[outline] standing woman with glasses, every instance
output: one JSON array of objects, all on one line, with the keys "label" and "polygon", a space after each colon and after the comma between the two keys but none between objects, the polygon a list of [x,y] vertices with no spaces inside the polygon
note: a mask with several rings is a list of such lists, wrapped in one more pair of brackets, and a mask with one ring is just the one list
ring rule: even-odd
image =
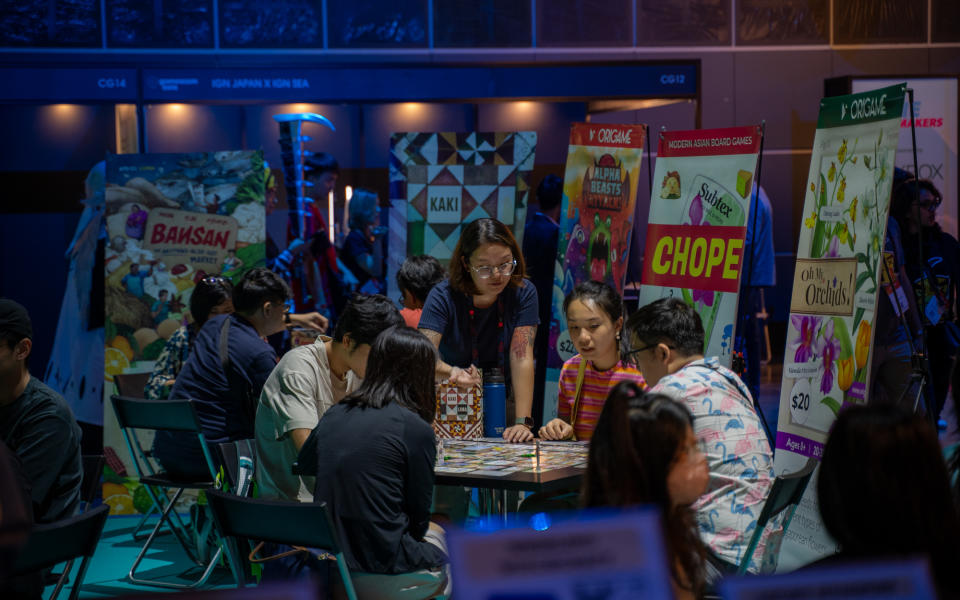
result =
[{"label": "standing woman with glasses", "polygon": [[959,339],[951,341],[958,332],[956,324],[957,317],[958,281],[960,277],[960,245],[954,237],[941,229],[936,220],[936,211],[942,200],[941,194],[930,181],[911,179],[900,184],[894,191],[891,213],[901,227],[906,271],[912,283],[917,303],[925,328],[935,404],[934,409],[936,418],[945,402],[953,359],[956,355]]},{"label": "standing woman with glasses", "polygon": [[539,321],[537,291],[526,277],[522,252],[509,228],[495,219],[483,218],[472,222],[465,226],[452,255],[449,268],[449,279],[436,285],[428,295],[419,323],[419,329],[438,347],[440,355],[436,370],[437,376],[465,389],[480,382],[479,369],[501,368],[510,384],[515,402],[515,420],[505,428],[503,437],[512,443],[532,440],[534,424],[532,414],[534,375],[533,343]]}]

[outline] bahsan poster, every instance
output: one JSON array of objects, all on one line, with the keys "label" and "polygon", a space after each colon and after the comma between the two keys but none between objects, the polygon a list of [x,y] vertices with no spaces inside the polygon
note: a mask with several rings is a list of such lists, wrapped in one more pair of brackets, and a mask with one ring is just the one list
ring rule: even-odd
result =
[{"label": "bahsan poster", "polygon": [[663,132],[659,138],[639,302],[641,306],[664,297],[679,297],[698,311],[705,329],[705,355],[719,357],[728,367],[731,362],[740,276],[744,258],[746,228],[762,134],[757,125],[722,129]]},{"label": "bahsan poster", "polygon": [[588,280],[604,281],[622,293],[627,269],[642,155],[646,137],[646,126],[575,123],[572,127],[563,185],[563,200],[551,312],[548,367],[547,381],[557,381],[562,363],[576,354],[568,333],[562,309],[563,299],[578,284]]},{"label": "bahsan poster", "polygon": [[[798,472],[810,458],[819,460],[831,426],[844,405],[867,402],[870,394],[870,368],[878,293],[881,288],[881,269],[894,166],[905,88],[904,84],[868,92],[822,99],[805,193],[784,362],[775,456],[776,473]],[[836,545],[823,530],[815,500],[816,480],[812,479],[782,545],[781,568],[794,568],[836,550]]]},{"label": "bahsan poster", "polygon": [[103,496],[114,515],[149,511],[151,500],[136,478],[108,398],[116,392],[115,376],[150,373],[167,340],[181,327],[193,321],[188,309],[195,285],[205,277],[222,276],[236,283],[248,269],[265,265],[265,211],[266,173],[261,151],[228,151],[204,153],[111,155],[106,161],[105,218],[107,245],[105,253],[105,280],[104,451],[106,462]]}]

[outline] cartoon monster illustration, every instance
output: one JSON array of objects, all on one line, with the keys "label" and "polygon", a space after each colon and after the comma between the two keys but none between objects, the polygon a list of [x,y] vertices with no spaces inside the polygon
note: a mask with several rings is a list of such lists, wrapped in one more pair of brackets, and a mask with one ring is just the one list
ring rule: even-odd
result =
[{"label": "cartoon monster illustration", "polygon": [[581,271],[587,262],[588,251],[587,250],[587,234],[585,228],[580,225],[580,223],[576,223],[571,231],[564,259],[564,264],[567,270],[575,273]]},{"label": "cartoon monster illustration", "polygon": [[599,212],[594,214],[594,226],[587,252],[587,262],[589,266],[590,278],[596,281],[605,281],[610,277],[612,265],[616,258],[615,250],[612,249],[612,239],[611,234],[612,218],[609,214],[604,221]]},{"label": "cartoon monster illustration", "polygon": [[676,171],[668,171],[663,180],[660,196],[661,199],[679,199],[681,196],[681,186],[679,173]]}]

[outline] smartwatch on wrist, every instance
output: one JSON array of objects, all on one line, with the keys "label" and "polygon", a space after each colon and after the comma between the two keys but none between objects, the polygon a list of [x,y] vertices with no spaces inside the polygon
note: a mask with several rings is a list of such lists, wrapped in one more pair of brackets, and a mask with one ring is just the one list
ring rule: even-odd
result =
[{"label": "smartwatch on wrist", "polygon": [[517,417],[514,425],[522,425],[532,430],[534,426],[534,420],[529,415],[525,417]]}]

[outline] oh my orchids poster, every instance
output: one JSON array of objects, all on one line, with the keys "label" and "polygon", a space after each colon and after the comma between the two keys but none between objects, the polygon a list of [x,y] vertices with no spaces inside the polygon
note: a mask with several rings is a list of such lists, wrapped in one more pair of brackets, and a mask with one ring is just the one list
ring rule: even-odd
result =
[{"label": "oh my orchids poster", "polygon": [[[805,194],[802,225],[799,239],[785,357],[774,466],[777,473],[796,472],[809,460],[819,460],[831,425],[845,404],[862,403],[869,399],[870,359],[885,235],[905,84],[859,94],[822,99]],[[816,480],[811,480],[782,544],[779,568],[789,570],[836,551],[838,547],[823,528],[815,498]]]},{"label": "oh my orchids poster", "polygon": [[666,132],[660,133],[649,217],[639,302],[641,306],[663,297],[678,297],[694,307],[700,316],[705,330],[705,355],[718,357],[726,366],[730,366],[739,287],[750,201],[762,134],[758,126],[719,129]]},{"label": "oh my orchids poster", "polygon": [[872,334],[879,286],[881,261],[904,92],[902,85],[856,95],[828,98],[822,101],[807,184],[791,304],[776,448],[819,459],[822,445],[837,414],[844,404],[865,402],[868,396]]}]

